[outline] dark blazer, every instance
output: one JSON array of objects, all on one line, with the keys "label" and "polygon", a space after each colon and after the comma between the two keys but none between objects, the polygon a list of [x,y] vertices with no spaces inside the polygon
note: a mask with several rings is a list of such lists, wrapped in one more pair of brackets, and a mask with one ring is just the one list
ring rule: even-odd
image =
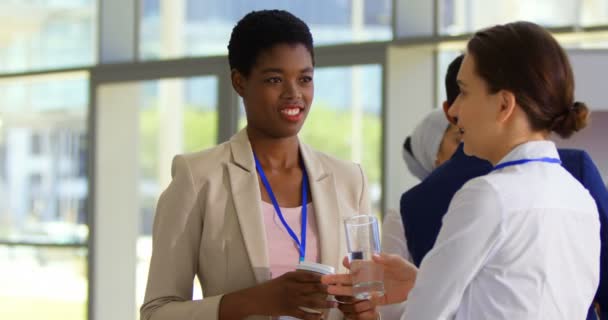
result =
[{"label": "dark blazer", "polygon": [[[443,217],[454,194],[470,179],[489,173],[493,166],[489,162],[464,154],[462,143],[453,156],[441,166],[437,168],[423,181],[403,194],[400,203],[400,210],[406,236],[408,249],[415,264],[419,266],[423,258],[432,248],[441,227]],[[595,200],[598,208],[601,230],[600,284],[595,299],[601,309],[601,319],[608,320],[608,191],[597,168],[587,153],[583,150],[565,149],[558,149],[563,167],[569,171],[590,193]],[[591,307],[587,319],[597,319]]]}]

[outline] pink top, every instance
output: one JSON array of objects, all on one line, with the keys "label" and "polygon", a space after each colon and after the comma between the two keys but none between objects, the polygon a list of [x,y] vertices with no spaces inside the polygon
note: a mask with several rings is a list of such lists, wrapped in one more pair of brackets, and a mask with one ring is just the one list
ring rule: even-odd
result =
[{"label": "pink top", "polygon": [[[276,278],[290,271],[294,271],[296,266],[299,262],[299,250],[296,244],[287,231],[275,211],[273,205],[262,201],[262,211],[264,220],[268,249],[271,278]],[[307,240],[305,258],[306,261],[319,262],[319,251],[318,230],[312,203],[307,204]],[[280,208],[284,218],[299,239],[301,230],[301,206],[294,208]]]}]

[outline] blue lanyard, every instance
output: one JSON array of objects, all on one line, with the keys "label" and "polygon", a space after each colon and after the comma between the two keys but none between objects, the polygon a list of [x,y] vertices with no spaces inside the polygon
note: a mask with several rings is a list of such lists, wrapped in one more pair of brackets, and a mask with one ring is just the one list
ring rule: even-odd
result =
[{"label": "blue lanyard", "polygon": [[546,157],[541,158],[523,159],[518,160],[505,162],[497,165],[492,169],[494,170],[492,171],[501,169],[506,167],[518,165],[530,162],[542,162],[560,164],[562,163],[560,159],[547,157]]},{"label": "blue lanyard", "polygon": [[262,167],[258,159],[254,153],[254,158],[257,170],[268,194],[272,202],[277,215],[291,237],[297,245],[299,249],[299,261],[301,262],[305,260],[306,244],[307,214],[307,199],[308,179],[306,171],[302,161],[300,163],[302,170],[302,203],[301,226],[301,242],[285,220],[269,182],[265,175]]}]

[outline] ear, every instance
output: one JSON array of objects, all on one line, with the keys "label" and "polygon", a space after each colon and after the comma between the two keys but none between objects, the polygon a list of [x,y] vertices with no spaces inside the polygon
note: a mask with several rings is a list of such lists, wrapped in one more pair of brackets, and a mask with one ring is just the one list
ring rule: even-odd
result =
[{"label": "ear", "polygon": [[240,72],[235,69],[231,69],[231,81],[233,89],[239,94],[239,96],[243,97],[244,91],[244,86],[246,79]]},{"label": "ear", "polygon": [[444,113],[446,118],[451,124],[456,125],[457,123],[457,119],[454,117],[452,117],[448,114],[450,106],[447,101],[444,101],[442,105]]},{"label": "ear", "polygon": [[509,120],[513,114],[516,106],[516,100],[515,96],[512,91],[504,90],[500,90],[497,94],[497,99],[499,99],[498,104],[499,102],[499,107],[497,117],[498,122],[503,123]]}]

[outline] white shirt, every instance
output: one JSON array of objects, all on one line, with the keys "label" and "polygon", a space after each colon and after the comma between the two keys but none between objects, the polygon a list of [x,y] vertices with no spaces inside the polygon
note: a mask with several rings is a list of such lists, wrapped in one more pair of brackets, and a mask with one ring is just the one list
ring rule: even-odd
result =
[{"label": "white shirt", "polygon": [[[396,254],[413,263],[413,261],[408,249],[407,244],[404,227],[400,213],[397,210],[389,209],[384,217],[382,227],[382,239],[381,244],[383,253]],[[391,304],[391,305],[378,306],[378,311],[380,312],[381,318],[386,320],[399,319],[403,313],[404,308],[403,304]]]},{"label": "white shirt", "polygon": [[[434,247],[423,259],[414,288],[410,293],[402,320],[481,319],[546,319],[559,320],[584,319],[599,284],[600,228],[596,204],[586,189],[559,164],[540,162],[529,162],[493,171],[487,175],[470,180],[456,193],[443,220],[443,224]],[[523,144],[513,149],[501,162],[544,157],[559,158],[555,145],[548,141],[536,141]]]},{"label": "white shirt", "polygon": [[381,244],[383,253],[396,254],[411,262],[412,262],[412,259],[408,249],[402,219],[400,214],[397,210],[389,209],[383,220],[382,229],[382,239]]}]

